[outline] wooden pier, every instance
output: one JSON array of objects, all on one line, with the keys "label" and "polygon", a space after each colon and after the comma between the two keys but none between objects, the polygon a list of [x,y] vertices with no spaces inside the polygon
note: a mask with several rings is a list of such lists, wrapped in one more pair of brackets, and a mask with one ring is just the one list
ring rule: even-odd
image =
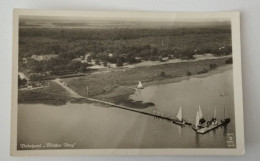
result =
[{"label": "wooden pier", "polygon": [[[82,96],[78,94],[70,88],[65,85],[62,83],[61,83],[59,79],[52,80],[64,88],[70,93],[70,97],[81,99],[85,99],[90,101],[99,103],[111,106],[125,110],[138,113],[149,116],[160,119],[165,120],[169,122],[173,123],[180,126],[188,125],[190,126],[193,124],[189,122],[187,122],[183,123],[185,124],[180,123],[177,119],[175,119],[165,116],[159,115],[152,113],[142,111],[130,108],[126,106],[114,104],[114,103],[109,102],[97,99],[86,97]],[[198,130],[196,130],[197,133],[202,134],[203,134],[212,130],[218,127],[228,123],[230,122],[226,122],[226,123],[223,124],[223,123],[218,126],[213,128],[209,128]],[[137,89],[135,88],[130,88],[133,89]]]},{"label": "wooden pier", "polygon": [[[168,121],[180,126],[184,126],[180,124],[179,124],[177,120],[169,117],[157,115],[152,113],[142,111],[134,109],[132,109],[126,106],[120,105],[115,104],[110,102],[100,100],[91,98],[86,98],[87,100],[100,103],[112,106],[118,108],[125,110],[126,110],[142,114],[149,116],[150,116],[164,120]],[[191,125],[191,123],[184,123],[187,125]]]}]

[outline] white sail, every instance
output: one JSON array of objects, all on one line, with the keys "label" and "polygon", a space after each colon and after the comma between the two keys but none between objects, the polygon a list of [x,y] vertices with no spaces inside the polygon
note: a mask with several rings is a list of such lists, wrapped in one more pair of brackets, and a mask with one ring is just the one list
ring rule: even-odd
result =
[{"label": "white sail", "polygon": [[216,109],[215,107],[214,113],[214,117],[212,118],[216,119]]},{"label": "white sail", "polygon": [[197,110],[196,117],[196,124],[195,122],[196,129],[198,127],[200,118],[199,117],[199,112]]},{"label": "white sail", "polygon": [[203,117],[202,110],[201,112],[201,107],[199,105],[199,112],[198,110],[199,118],[200,119],[204,118]]},{"label": "white sail", "polygon": [[139,83],[137,87],[139,89],[143,88],[143,86],[140,80]]},{"label": "white sail", "polygon": [[181,106],[176,116],[176,118],[180,121],[182,121],[182,109]]}]

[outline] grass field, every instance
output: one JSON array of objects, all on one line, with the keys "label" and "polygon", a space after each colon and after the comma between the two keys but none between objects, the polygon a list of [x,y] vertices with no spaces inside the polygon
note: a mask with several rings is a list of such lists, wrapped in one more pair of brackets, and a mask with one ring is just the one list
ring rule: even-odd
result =
[{"label": "grass field", "polygon": [[[133,106],[134,102],[129,102],[128,96],[135,91],[127,87],[135,87],[140,79],[144,85],[150,82],[175,78],[187,76],[188,71],[191,75],[196,75],[202,71],[210,70],[210,64],[216,64],[218,68],[220,66],[225,65],[225,61],[230,58],[225,58],[221,58],[209,60],[204,60],[191,62],[179,63],[167,64],[151,66],[133,68],[129,69],[127,68],[113,69],[109,72],[105,72],[95,73],[79,78],[72,78],[64,79],[65,82],[78,93],[83,96],[93,97],[116,103]],[[161,71],[165,73],[165,76],[160,76]],[[147,107],[147,104],[143,106]],[[87,86],[88,88],[88,94],[87,91]]]},{"label": "grass field", "polygon": [[[145,85],[148,85],[155,81],[161,82],[169,80],[171,82],[175,81],[189,73],[190,77],[197,75],[203,71],[210,71],[210,64],[216,64],[217,67],[225,65],[225,61],[230,58],[226,57],[216,59],[195,61],[179,63],[164,64],[158,65],[141,67],[131,68],[120,68],[110,69],[110,71],[102,72],[96,72],[83,77],[65,78],[62,81],[66,82],[70,88],[75,89],[76,93],[83,96],[95,98],[119,104],[122,104],[131,107],[145,108],[154,105],[150,103],[134,102],[128,98],[135,90],[131,89],[136,86],[139,80]],[[51,81],[48,81],[50,85],[40,89],[23,91],[19,91],[18,96],[18,103],[42,103],[47,104],[60,105],[65,104],[68,100],[79,103],[87,101],[83,100],[67,97],[68,95],[65,89],[59,85]],[[162,76],[159,74],[163,71],[166,75]],[[87,91],[87,86],[88,88],[88,94]]]},{"label": "grass field", "polygon": [[18,95],[18,103],[42,103],[47,104],[60,105],[65,104],[68,98],[65,96],[67,95],[66,90],[57,84],[51,81],[47,81],[49,82],[49,86],[46,86],[42,89],[31,90],[27,90],[23,91],[19,90]]}]

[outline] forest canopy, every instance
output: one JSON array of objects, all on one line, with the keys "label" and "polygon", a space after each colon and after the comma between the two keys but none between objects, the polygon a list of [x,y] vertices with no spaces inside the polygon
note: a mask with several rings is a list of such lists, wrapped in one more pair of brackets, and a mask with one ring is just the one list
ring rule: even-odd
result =
[{"label": "forest canopy", "polygon": [[[85,66],[87,69],[89,61],[94,60],[97,64],[101,63],[105,65],[109,62],[121,67],[125,62],[130,64],[148,60],[153,61],[162,60],[162,58],[166,57],[170,59],[194,59],[194,54],[205,54],[210,53],[216,56],[228,55],[232,53],[231,38],[231,28],[229,24],[224,26],[184,28],[162,29],[123,28],[95,29],[55,28],[19,28],[19,66],[36,72],[44,72],[52,70],[52,72],[61,73],[67,71],[74,72],[85,71]],[[30,59],[34,55],[46,55],[51,54],[58,55],[55,59],[41,63],[30,60],[29,59],[26,65],[22,63],[25,58]],[[85,57],[86,53],[90,55],[89,60],[83,64],[72,62],[73,59],[81,57]]]}]

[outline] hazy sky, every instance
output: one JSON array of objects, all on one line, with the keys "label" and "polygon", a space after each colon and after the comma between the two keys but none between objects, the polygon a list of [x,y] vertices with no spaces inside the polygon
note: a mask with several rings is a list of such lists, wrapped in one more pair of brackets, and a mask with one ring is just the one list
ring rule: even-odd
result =
[{"label": "hazy sky", "polygon": [[222,19],[161,19],[163,18],[158,19],[152,18],[146,19],[140,18],[136,19],[126,18],[128,19],[108,18],[101,18],[103,17],[94,18],[86,17],[88,18],[80,17],[66,17],[48,16],[50,17],[44,16],[20,16],[20,27],[27,27],[50,28],[162,28],[181,27],[206,26],[204,27],[211,26],[217,26],[230,25],[230,21]]}]

